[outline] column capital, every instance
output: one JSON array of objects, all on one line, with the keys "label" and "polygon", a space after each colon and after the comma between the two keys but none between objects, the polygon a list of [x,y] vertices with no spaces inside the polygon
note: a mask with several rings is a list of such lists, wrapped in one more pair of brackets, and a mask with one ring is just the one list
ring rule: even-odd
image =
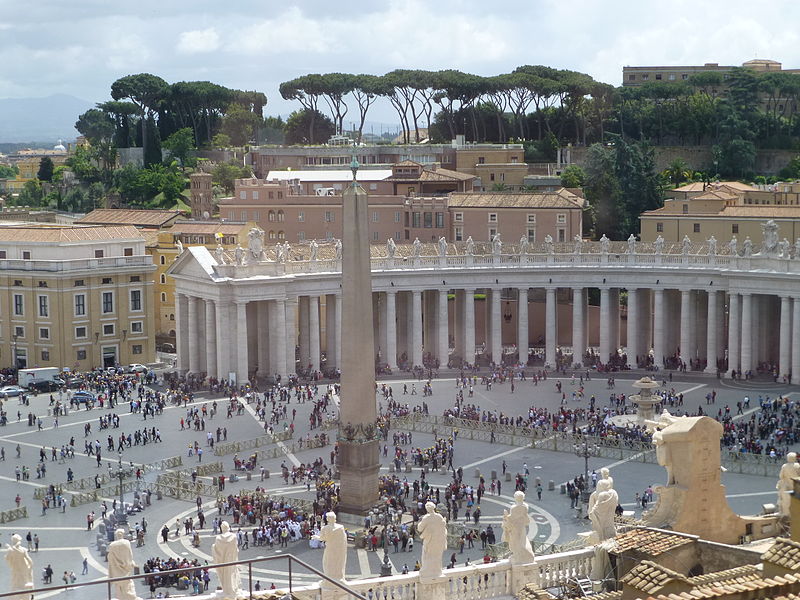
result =
[{"label": "column capital", "polygon": [[250,302],[247,300],[235,300],[235,305],[236,303],[237,307],[241,306],[245,306]]}]

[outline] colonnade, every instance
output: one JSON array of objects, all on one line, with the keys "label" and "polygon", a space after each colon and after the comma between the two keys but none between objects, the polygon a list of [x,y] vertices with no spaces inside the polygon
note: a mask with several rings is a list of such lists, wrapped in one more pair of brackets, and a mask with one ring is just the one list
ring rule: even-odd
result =
[{"label": "colonnade", "polygon": [[[566,355],[565,365],[576,364],[590,347],[603,364],[612,358],[633,368],[650,356],[658,368],[669,364],[704,365],[705,372],[754,370],[760,365],[776,365],[779,373],[800,376],[800,297],[695,288],[588,286],[547,285],[543,288],[496,286],[485,287],[395,288],[393,283],[389,289],[373,292],[373,326],[375,333],[375,356],[391,369],[434,362],[446,367],[451,353],[470,363],[475,361],[476,346],[497,363],[505,351],[521,349],[523,358],[532,342],[543,350],[544,364],[554,367]],[[233,374],[240,383],[256,374],[260,376],[292,373],[299,369],[320,370],[323,365],[327,370],[338,368],[342,335],[340,293],[289,293],[286,297],[262,300],[225,300],[201,298],[183,293],[176,294],[178,369],[228,379]],[[592,339],[588,303],[591,287],[599,290],[599,334]],[[532,340],[531,327],[536,311],[544,310],[543,339]],[[483,316],[477,312],[476,294],[482,305]],[[529,301],[529,297],[543,297],[545,303]],[[516,327],[502,326],[514,320]]]}]

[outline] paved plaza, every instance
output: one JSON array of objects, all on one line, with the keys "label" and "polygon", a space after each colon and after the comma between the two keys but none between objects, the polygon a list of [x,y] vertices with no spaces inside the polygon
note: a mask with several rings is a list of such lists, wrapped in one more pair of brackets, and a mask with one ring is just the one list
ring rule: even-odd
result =
[{"label": "paved plaza", "polygon": [[[10,423],[0,431],[0,444],[6,455],[0,466],[0,511],[13,508],[18,493],[29,517],[0,526],[0,539],[5,547],[13,533],[39,535],[39,552],[33,552],[35,585],[41,585],[41,572],[49,563],[54,570],[53,584],[59,584],[64,570],[75,572],[80,582],[102,578],[107,574],[105,561],[95,548],[96,531],[87,531],[87,516],[92,510],[100,520],[99,502],[42,511],[41,501],[33,497],[35,489],[66,481],[69,468],[77,479],[107,472],[121,460],[117,453],[105,452],[107,437],[154,427],[159,428],[163,442],[125,448],[121,458],[124,464],[142,465],[181,455],[184,469],[198,463],[198,456],[188,456],[188,447],[196,442],[203,448],[202,463],[222,461],[226,477],[233,473],[233,454],[218,457],[206,443],[206,432],[225,427],[228,441],[252,439],[265,433],[251,408],[226,419],[227,400],[201,392],[193,400],[197,407],[217,400],[220,408],[213,418],[206,418],[206,431],[181,430],[180,422],[187,409],[168,405],[162,414],[144,421],[141,413],[131,414],[127,404],[101,409],[73,411],[59,418],[57,428],[48,413],[48,395],[31,396],[29,406],[20,406],[14,398],[6,403]],[[577,517],[567,497],[559,492],[561,483],[583,472],[583,459],[570,452],[553,452],[466,440],[456,439],[453,465],[463,467],[465,482],[477,485],[476,468],[488,478],[493,469],[500,472],[503,460],[512,474],[530,470],[527,500],[531,508],[531,539],[543,543],[563,543],[590,529],[589,521]],[[194,548],[188,535],[175,536],[175,521],[196,514],[195,503],[165,497],[158,501],[153,493],[152,504],[144,512],[130,518],[131,527],[144,516],[148,524],[145,546],[133,549],[137,565],[152,557],[182,556],[211,562],[211,521],[216,515],[216,499],[205,497],[206,528],[201,531],[201,546]],[[705,376],[677,375],[666,385],[684,394],[684,410],[694,413],[700,405],[713,416],[728,404],[735,415],[737,402],[749,395],[751,403],[743,418],[758,409],[758,395],[797,394],[797,387],[765,382],[734,382]],[[481,409],[513,416],[526,413],[531,405],[556,410],[562,396],[555,391],[556,378],[534,384],[531,380],[516,383],[513,394],[509,384],[494,384],[491,390],[477,384],[473,398],[464,398]],[[665,482],[664,468],[630,459],[617,460],[589,459],[589,470],[609,466],[624,509],[642,512],[633,499],[649,486]],[[280,475],[281,463],[300,465],[321,458],[329,465],[332,444],[323,448],[303,451],[260,463],[273,475],[262,483],[256,467],[251,481],[241,480],[226,485],[225,494],[262,485],[270,492],[292,497],[314,499],[314,487],[309,492],[304,485],[286,485]],[[732,509],[745,515],[759,512],[763,503],[775,502],[775,478],[724,473],[723,479]],[[439,415],[455,403],[456,381],[446,376],[433,382],[433,395],[422,398],[420,381],[396,379],[385,382],[392,387],[395,400],[413,407],[426,402],[430,415]],[[607,406],[610,393],[634,393],[631,382],[642,374],[618,374],[614,391],[608,389],[606,378],[598,376],[586,382],[583,401],[568,401],[568,407],[588,407],[590,395],[595,395],[598,408]],[[512,500],[513,484],[503,481],[502,494],[482,497],[480,526],[492,525],[500,541],[502,511]],[[286,549],[251,546],[240,553],[242,559],[291,553],[320,568],[323,550],[310,548],[307,541],[298,541]],[[348,576],[355,578],[378,573],[383,553],[350,548],[347,565]],[[285,563],[274,562],[253,571],[263,588],[287,583]],[[295,438],[306,436],[311,403],[297,404],[293,398],[288,413],[297,408]],[[389,552],[393,568],[399,572],[405,563],[411,569],[419,556],[421,544],[417,540],[413,552]],[[75,458],[51,460],[51,448],[67,444],[75,437]],[[84,454],[84,440],[99,440],[104,451],[99,468],[95,457]],[[120,428],[98,431],[100,415],[114,412],[120,416]],[[474,548],[457,555],[459,564],[481,561],[483,553],[478,539]],[[37,480],[35,469],[42,446],[47,450],[46,475]],[[414,433],[412,448],[432,445],[432,434]],[[434,486],[449,483],[449,474],[428,473],[428,482]],[[16,481],[15,468],[24,465],[31,471],[30,481]],[[106,597],[104,585],[81,591],[91,598]],[[559,379],[568,398],[577,384],[568,377]],[[148,471],[141,483],[142,490],[155,481],[159,471]],[[28,412],[42,418],[42,430],[28,424]],[[0,589],[8,589],[8,570],[0,568]],[[541,501],[536,499],[535,478],[541,478],[544,489]],[[159,533],[165,523],[170,527],[169,540],[164,544]],[[296,583],[316,581],[316,576],[299,573]],[[716,404],[708,407],[704,396],[715,389]],[[420,476],[418,467],[411,473],[401,473],[411,483]],[[410,391],[415,382],[418,395],[403,395],[404,382]],[[146,598],[150,593],[141,582],[137,592]],[[81,575],[83,558],[88,559],[88,574]],[[387,473],[388,458],[383,458],[382,473]],[[91,433],[84,438],[85,424],[91,424]],[[555,482],[555,490],[549,490],[548,482]],[[17,444],[22,456],[15,458]],[[243,450],[240,459],[251,453]]]}]

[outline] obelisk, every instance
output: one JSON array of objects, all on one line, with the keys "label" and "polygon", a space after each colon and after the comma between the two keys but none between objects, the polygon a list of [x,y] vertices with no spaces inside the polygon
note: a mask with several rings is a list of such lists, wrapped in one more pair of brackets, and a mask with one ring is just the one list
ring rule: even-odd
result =
[{"label": "obelisk", "polygon": [[358,515],[366,514],[378,500],[379,442],[376,435],[377,412],[375,390],[372,294],[368,221],[368,195],[356,179],[358,164],[354,156],[351,166],[354,178],[343,194],[342,291],[342,326],[341,361],[342,367],[338,443],[340,482],[340,512]]}]

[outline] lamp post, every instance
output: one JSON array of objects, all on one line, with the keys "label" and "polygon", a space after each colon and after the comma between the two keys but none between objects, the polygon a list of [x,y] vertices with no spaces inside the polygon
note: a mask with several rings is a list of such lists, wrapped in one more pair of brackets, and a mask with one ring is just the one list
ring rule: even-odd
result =
[{"label": "lamp post", "polygon": [[388,534],[390,519],[389,509],[390,510],[388,499],[384,505],[384,519],[383,542],[384,551],[383,560],[380,570],[380,577],[389,577],[392,573],[392,566],[390,562],[388,550],[389,539]]},{"label": "lamp post", "polygon": [[588,462],[589,458],[597,455],[598,448],[595,444],[590,445],[585,439],[582,443],[574,445],[574,451],[577,456],[584,459],[584,487],[581,493],[581,503],[588,504],[590,494],[589,487],[589,475]]},{"label": "lamp post", "polygon": [[115,512],[115,526],[127,524],[127,514],[124,503],[123,482],[125,472],[122,463],[122,454],[120,451],[117,457],[119,457],[117,469],[114,476],[119,478],[119,504],[118,508]]},{"label": "lamp post", "polygon": [[18,373],[17,350],[17,343],[18,335],[16,334],[12,335],[13,345],[12,368],[16,378],[18,379]]}]

